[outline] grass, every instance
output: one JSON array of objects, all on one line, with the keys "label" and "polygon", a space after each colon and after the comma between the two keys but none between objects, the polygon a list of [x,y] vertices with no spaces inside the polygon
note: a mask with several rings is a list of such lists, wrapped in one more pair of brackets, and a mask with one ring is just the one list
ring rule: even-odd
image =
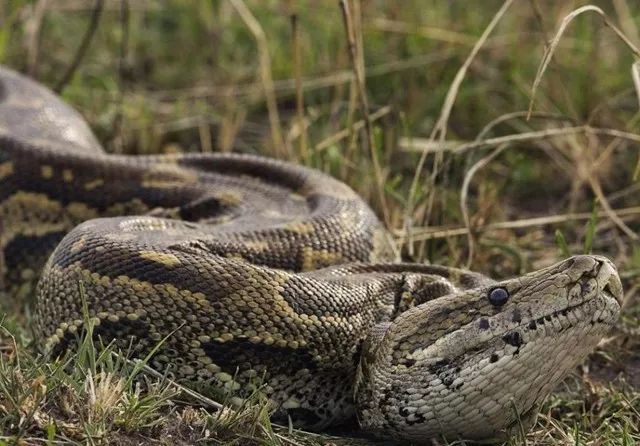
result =
[{"label": "grass", "polygon": [[[530,271],[572,253],[593,252],[610,256],[619,267],[628,296],[623,323],[637,328],[640,314],[636,292],[640,286],[640,185],[637,48],[640,44],[640,6],[626,0],[603,2],[532,0],[512,3],[491,0],[472,6],[464,1],[312,2],[212,1],[208,2],[104,0],[96,27],[87,28],[96,12],[90,2],[70,0],[0,2],[0,62],[26,72],[52,87],[58,85],[64,98],[82,112],[109,152],[148,153],[183,151],[235,150],[273,156],[318,168],[348,183],[372,205],[395,236],[403,259],[470,267],[498,278]],[[54,362],[36,352],[27,312],[5,318],[0,343],[0,438],[7,444],[190,444],[200,441],[216,444],[350,444],[354,439],[297,432],[268,423],[268,405],[259,399],[237,411],[216,410],[204,399],[188,395],[166,379],[155,377],[110,348],[98,351],[84,338],[77,352]],[[514,438],[511,444],[550,445],[630,445],[640,440],[640,361],[637,338],[615,333],[549,398],[534,428],[523,438]],[[86,52],[77,52],[86,40]]]}]

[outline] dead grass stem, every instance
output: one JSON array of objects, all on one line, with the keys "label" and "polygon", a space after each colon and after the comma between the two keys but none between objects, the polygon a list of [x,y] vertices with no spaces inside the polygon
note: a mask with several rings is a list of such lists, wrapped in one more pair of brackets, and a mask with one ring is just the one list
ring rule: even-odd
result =
[{"label": "dead grass stem", "polygon": [[414,138],[400,138],[399,145],[399,149],[409,152],[425,152],[429,153],[448,152],[455,154],[460,154],[470,150],[494,147],[506,143],[510,143],[532,141],[556,137],[564,137],[579,134],[592,134],[604,136],[608,136],[625,139],[634,142],[640,142],[640,135],[634,133],[608,128],[600,128],[587,125],[574,126],[546,129],[507,135],[454,145],[450,144],[440,147],[434,145],[432,139]]},{"label": "dead grass stem", "polygon": [[267,105],[271,131],[273,149],[276,156],[292,156],[290,149],[283,138],[281,130],[280,118],[276,98],[274,91],[274,84],[272,76],[271,59],[269,53],[268,43],[264,31],[259,23],[246,5],[243,0],[229,0],[255,38],[258,46],[260,74],[263,90]]},{"label": "dead grass stem", "polygon": [[361,43],[361,33],[356,34],[356,27],[354,24],[356,20],[353,16],[347,0],[341,0],[340,4],[342,12],[347,39],[349,53],[355,78],[355,83],[358,90],[358,97],[363,118],[367,144],[369,149],[375,176],[377,196],[386,226],[390,226],[390,214],[384,190],[384,178],[373,136],[373,129],[367,93],[365,85],[363,53]]},{"label": "dead grass stem", "polygon": [[467,199],[468,197],[469,186],[474,175],[481,169],[487,165],[509,146],[506,144],[502,144],[489,154],[476,162],[466,173],[463,182],[460,195],[460,205],[467,236],[468,250],[466,266],[469,269],[472,263],[475,251],[475,244],[474,233],[470,219]]},{"label": "dead grass stem", "polygon": [[[462,66],[459,68],[453,81],[449,88],[438,119],[430,135],[429,140],[434,142],[437,138],[440,143],[445,142],[448,121],[452,109],[459,89],[469,67],[495,27],[511,5],[514,0],[506,0],[491,21],[475,44]],[[413,216],[415,205],[415,198],[418,190],[418,186],[427,157],[427,152],[423,152],[419,160],[414,173],[404,214],[404,226],[408,233],[409,240],[407,241],[412,247],[410,229],[413,224]],[[436,155],[433,166],[432,172],[428,181],[429,195],[426,214],[429,215],[433,202],[435,189],[434,185],[436,176],[441,162],[441,155]]]},{"label": "dead grass stem", "polygon": [[[520,229],[530,227],[542,226],[565,223],[573,221],[588,220],[592,217],[592,212],[584,212],[582,213],[570,213],[550,215],[547,216],[513,220],[491,223],[474,227],[473,230],[479,233],[492,231]],[[469,230],[466,226],[434,226],[432,227],[415,227],[412,232],[414,241],[420,241],[460,236],[466,236]],[[611,209],[618,217],[622,218],[637,217],[640,213],[640,206],[634,206],[625,208]],[[403,230],[396,230],[393,235],[402,241],[406,236]],[[609,216],[608,212],[603,210],[595,214],[600,218]]]},{"label": "dead grass stem", "polygon": [[95,0],[95,5],[92,11],[90,21],[77,49],[70,63],[67,67],[63,74],[53,88],[56,93],[60,93],[71,80],[87,51],[98,27],[98,25],[103,8],[104,0]]},{"label": "dead grass stem", "polygon": [[578,16],[587,12],[592,12],[598,14],[603,18],[604,24],[612,29],[615,33],[626,45],[634,54],[636,57],[640,57],[640,51],[630,39],[610,20],[605,12],[599,7],[592,5],[587,5],[572,11],[569,15],[565,16],[551,42],[546,49],[540,64],[532,86],[531,97],[528,111],[532,111],[536,94],[543,76],[556,50],[565,30],[572,21]]}]

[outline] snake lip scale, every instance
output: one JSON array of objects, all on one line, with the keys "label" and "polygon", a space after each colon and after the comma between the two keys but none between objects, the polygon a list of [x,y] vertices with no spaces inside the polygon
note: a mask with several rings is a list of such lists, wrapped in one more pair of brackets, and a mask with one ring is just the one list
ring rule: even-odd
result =
[{"label": "snake lip scale", "polygon": [[0,283],[15,300],[34,295],[35,326],[44,348],[53,353],[64,351],[84,328],[85,308],[95,326],[94,333],[142,358],[158,346],[148,365],[197,390],[239,406],[258,387],[274,405],[274,419],[317,430],[355,418],[365,432],[420,444],[433,437],[496,442],[532,425],[544,398],[598,343],[618,318],[624,293],[614,264],[602,256],[580,255],[522,276],[498,282],[478,273],[444,266],[394,263],[389,234],[366,203],[346,185],[318,171],[257,156],[233,154],[191,154],[140,156],[106,154],[81,116],[44,87],[9,69],[0,68]]}]

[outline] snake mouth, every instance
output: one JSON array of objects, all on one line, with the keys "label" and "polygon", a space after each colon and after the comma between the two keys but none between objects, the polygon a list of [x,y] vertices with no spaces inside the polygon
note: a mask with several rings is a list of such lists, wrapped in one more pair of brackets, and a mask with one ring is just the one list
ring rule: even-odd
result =
[{"label": "snake mouth", "polygon": [[612,327],[618,318],[624,299],[624,295],[619,277],[615,271],[604,271],[603,274],[609,274],[609,278],[605,276],[606,283],[586,298],[580,301],[552,311],[538,315],[524,321],[512,328],[496,333],[494,339],[501,338],[504,343],[515,348],[515,354],[520,353],[520,348],[537,338],[544,337],[553,337],[589,324],[594,328],[598,326]]},{"label": "snake mouth", "polygon": [[515,354],[520,353],[520,348],[533,341],[537,338],[549,338],[577,329],[581,326],[589,325],[598,331],[603,330],[603,325],[605,331],[614,326],[615,322],[618,318],[621,306],[624,298],[619,278],[615,273],[604,286],[590,298],[554,311],[523,322],[517,326],[498,335],[505,344],[515,348]]},{"label": "snake mouth", "polygon": [[[591,321],[593,324],[598,323],[606,323],[612,326],[616,319],[624,299],[620,279],[615,274],[602,288],[599,292],[595,293],[593,297],[580,302],[552,312],[538,318],[531,320],[539,323],[562,317],[566,319],[568,315],[584,308],[590,308],[591,313]],[[609,318],[604,318],[605,313],[612,316]],[[527,325],[532,326],[531,321]],[[608,307],[610,311],[605,311]]]},{"label": "snake mouth", "polygon": [[[593,291],[580,301],[531,320],[540,323],[553,320],[554,318],[563,319],[569,322],[569,325],[577,325],[581,319],[586,319],[585,316],[590,315],[590,320],[591,324],[602,323],[612,326],[615,321],[624,302],[624,295],[622,285],[614,266],[606,259],[599,260],[600,267],[598,272],[595,276],[597,282],[604,283],[604,285],[597,286],[597,290]],[[587,314],[583,311],[581,317],[577,317],[575,322],[568,316],[586,308]],[[531,327],[535,325],[532,321],[527,324],[522,324]],[[564,330],[570,327],[563,327]]]}]

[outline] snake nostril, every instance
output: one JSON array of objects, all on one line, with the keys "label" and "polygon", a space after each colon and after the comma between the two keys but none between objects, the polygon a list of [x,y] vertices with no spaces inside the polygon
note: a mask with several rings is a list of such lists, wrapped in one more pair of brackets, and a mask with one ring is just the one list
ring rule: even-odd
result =
[{"label": "snake nostril", "polygon": [[581,278],[593,278],[597,276],[604,264],[603,259],[590,255],[577,255],[567,260],[565,264],[565,268],[577,281]]}]

